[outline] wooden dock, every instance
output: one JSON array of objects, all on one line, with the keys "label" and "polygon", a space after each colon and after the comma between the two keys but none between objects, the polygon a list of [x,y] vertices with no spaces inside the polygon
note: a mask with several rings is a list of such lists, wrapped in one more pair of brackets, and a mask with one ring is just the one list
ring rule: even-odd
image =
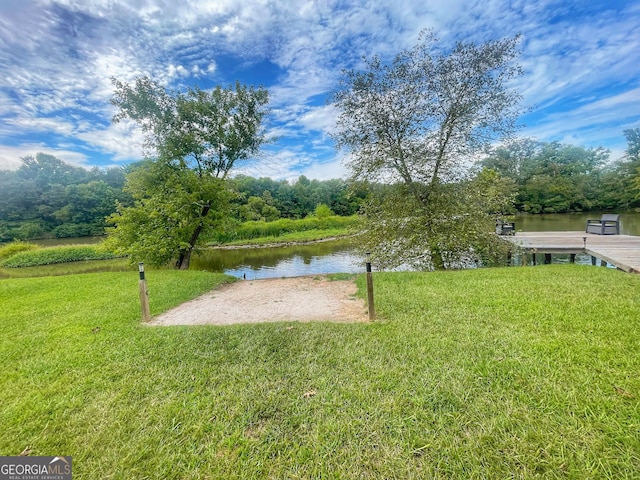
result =
[{"label": "wooden dock", "polygon": [[632,273],[640,273],[640,237],[628,235],[598,235],[577,231],[560,231],[556,232],[518,232],[512,236],[502,236],[524,250],[525,253],[556,254],[560,253],[573,255],[582,253],[590,255],[603,261],[614,265],[619,269]]}]

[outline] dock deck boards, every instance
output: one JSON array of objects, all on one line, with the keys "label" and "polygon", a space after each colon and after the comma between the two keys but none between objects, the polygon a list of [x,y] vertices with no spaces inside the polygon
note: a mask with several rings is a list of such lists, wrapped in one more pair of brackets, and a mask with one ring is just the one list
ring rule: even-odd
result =
[{"label": "dock deck boards", "polygon": [[585,253],[604,260],[622,270],[632,273],[640,273],[640,237],[628,235],[600,235],[590,234],[580,231],[560,231],[556,232],[518,232],[513,236],[507,236],[503,237],[527,251],[533,251],[541,253]]}]

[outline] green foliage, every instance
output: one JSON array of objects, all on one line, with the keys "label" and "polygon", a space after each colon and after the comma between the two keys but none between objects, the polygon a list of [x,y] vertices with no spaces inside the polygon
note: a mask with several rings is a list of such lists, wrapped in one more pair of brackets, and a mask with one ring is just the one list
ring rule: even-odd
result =
[{"label": "green foliage", "polygon": [[197,238],[191,242],[193,235],[198,229],[207,230],[217,227],[225,220],[229,205],[230,193],[222,180],[212,177],[200,177],[193,170],[177,168],[161,162],[146,161],[127,175],[127,189],[136,200],[134,206],[128,207],[118,206],[118,212],[110,217],[109,221],[117,227],[108,230],[108,237],[101,247],[106,251],[110,251],[116,254],[129,256],[132,263],[143,261],[151,265],[160,266],[176,259],[180,252],[190,251],[202,239]]},{"label": "green foliage", "polygon": [[0,279],[11,278],[29,278],[55,276],[76,275],[89,273],[135,271],[137,272],[137,266],[133,267],[126,258],[116,258],[114,259],[69,262],[18,268],[0,268]]},{"label": "green foliage", "polygon": [[626,153],[628,160],[638,162],[636,161],[640,161],[640,127],[637,128],[624,130],[623,133],[627,140],[627,148]]},{"label": "green foliage", "polygon": [[238,206],[238,218],[244,221],[248,220],[271,219],[262,213],[262,208],[253,208],[249,205],[249,201],[257,202],[261,198],[265,205],[271,206],[278,211],[281,217],[294,219],[303,218],[314,213],[315,207],[319,204],[326,204],[336,214],[342,216],[349,216],[357,213],[363,200],[368,195],[368,190],[361,184],[353,184],[341,179],[335,179],[323,181],[311,180],[301,175],[295,182],[291,183],[285,180],[277,181],[267,178],[254,178],[243,175],[239,175],[231,179],[232,186],[239,194],[235,202]]},{"label": "green foliage", "polygon": [[328,216],[323,218],[317,217],[308,217],[304,219],[295,220],[287,219],[280,219],[272,222],[256,221],[250,221],[242,223],[234,229],[216,231],[209,240],[214,243],[228,243],[267,237],[276,239],[290,233],[317,230],[324,230],[339,229],[343,231],[355,225],[357,221],[357,217]]},{"label": "green foliage", "polygon": [[277,220],[280,216],[280,211],[272,205],[267,203],[263,197],[250,196],[247,201],[246,205],[242,205],[237,209],[241,220],[246,221],[256,220],[269,221]]},{"label": "green foliage", "polygon": [[33,250],[39,248],[38,245],[33,244],[24,242],[18,242],[14,242],[1,246],[0,247],[0,260],[6,259],[18,253]]},{"label": "green foliage", "polygon": [[[356,324],[323,322],[157,328],[141,326],[137,276],[134,272],[1,281],[2,324],[0,378],[0,452],[16,455],[30,444],[34,455],[47,455],[54,451],[73,452],[75,478],[150,478],[322,478],[529,479],[636,478],[639,470],[640,428],[638,424],[640,360],[637,299],[640,277],[607,269],[562,265],[453,272],[375,274],[377,322]],[[226,281],[226,277],[202,272],[159,271],[148,274],[151,310],[155,316]],[[364,297],[364,279],[358,276],[359,298]]]},{"label": "green foliage", "polygon": [[430,188],[430,201],[427,207],[413,195],[417,185],[408,186],[401,184],[390,185],[381,195],[372,196],[363,209],[364,215],[359,229],[366,233],[358,237],[361,254],[369,251],[375,264],[387,270],[403,264],[422,270],[467,268],[471,266],[501,263],[511,245],[494,234],[496,217],[501,217],[500,212],[484,210],[489,206],[503,203],[494,199],[488,201],[482,181],[472,180],[457,184],[439,185],[438,189]]},{"label": "green foliage", "polygon": [[627,194],[632,196],[633,200],[632,200],[635,205],[640,205],[640,128],[624,130],[624,134],[627,140],[626,161],[623,166],[623,170],[630,174],[625,178],[628,187],[630,187]]},{"label": "green foliage", "polygon": [[15,238],[24,239],[39,238],[52,235],[59,236],[75,236],[74,229],[64,225],[82,225],[85,230],[90,230],[92,234],[103,233],[106,216],[114,212],[116,199],[126,203],[128,200],[122,191],[124,180],[123,168],[113,168],[105,170],[97,168],[89,170],[69,165],[50,155],[39,153],[34,157],[30,156],[22,158],[20,167],[15,171],[0,171],[0,241],[6,241]]},{"label": "green foliage", "polygon": [[[130,254],[132,259],[159,265],[176,258],[176,268],[188,269],[192,252],[200,240],[200,233],[218,224],[226,216],[230,197],[227,186],[222,183],[237,162],[253,158],[267,140],[262,123],[267,114],[268,92],[263,88],[254,89],[239,84],[225,89],[218,87],[207,93],[196,87],[188,90],[186,94],[167,91],[146,77],[136,79],[134,87],[113,79],[115,90],[112,102],[119,110],[113,121],[130,119],[139,124],[147,134],[147,144],[157,152],[158,158],[129,175],[127,189],[136,201],[134,207],[122,208],[109,219],[116,227],[110,230],[107,247]],[[274,215],[268,209],[266,215]]]},{"label": "green foliage", "polygon": [[570,145],[564,145],[557,142],[543,142],[526,139],[521,139],[493,148],[482,163],[486,168],[490,168],[515,182],[518,189],[515,201],[517,210],[532,213],[558,213],[582,211],[598,208],[610,207],[611,202],[605,203],[605,191],[603,179],[603,168],[610,152],[603,148],[586,148]]},{"label": "green foliage", "polygon": [[26,222],[22,222],[14,231],[14,238],[20,240],[25,240],[37,238],[41,238],[45,234],[46,230],[43,221],[28,221]]},{"label": "green foliage", "polygon": [[514,204],[517,193],[517,185],[511,178],[504,176],[493,169],[483,168],[472,181],[477,194],[475,201],[480,210],[497,216],[504,215],[515,214],[515,209]]},{"label": "green foliage", "polygon": [[261,87],[256,89],[236,83],[235,87],[222,88],[218,86],[207,93],[195,87],[184,93],[169,92],[147,77],[139,77],[134,86],[112,79],[115,89],[111,103],[120,110],[114,117],[115,122],[130,119],[138,123],[147,134],[147,144],[157,152],[159,158],[192,168],[199,176],[211,175],[217,178],[225,178],[238,161],[246,160],[257,154],[260,148],[267,140],[262,123],[267,113],[268,91]]},{"label": "green foliage", "polygon": [[391,64],[385,65],[376,57],[365,62],[366,71],[346,71],[341,89],[334,94],[333,102],[340,112],[334,137],[338,146],[350,151],[349,167],[355,180],[393,184],[382,197],[372,197],[364,207],[365,250],[375,253],[377,261],[389,267],[410,263],[418,268],[441,268],[501,256],[503,245],[488,233],[493,230],[495,207],[507,203],[511,192],[495,187],[490,203],[478,187],[482,182],[472,180],[467,160],[482,152],[492,141],[512,133],[519,110],[520,95],[510,87],[521,71],[516,63],[518,37],[479,44],[458,43],[448,52],[442,51],[433,33],[423,32],[416,46],[397,55]]},{"label": "green foliage", "polygon": [[318,204],[315,209],[314,214],[317,218],[321,219],[325,219],[333,215],[334,215],[334,213],[327,204]]},{"label": "green foliage", "polygon": [[113,254],[102,251],[97,246],[62,246],[58,247],[53,247],[32,249],[18,253],[7,258],[0,263],[1,266],[7,268],[19,268],[46,265],[69,262],[111,259],[116,257]]}]

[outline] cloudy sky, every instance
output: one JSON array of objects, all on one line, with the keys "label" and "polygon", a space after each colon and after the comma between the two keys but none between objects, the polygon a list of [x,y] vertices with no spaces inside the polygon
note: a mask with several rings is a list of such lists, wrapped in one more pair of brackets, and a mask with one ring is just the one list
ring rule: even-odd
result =
[{"label": "cloudy sky", "polygon": [[268,87],[273,111],[268,130],[281,137],[247,173],[275,178],[293,178],[300,174],[321,180],[345,175],[345,169],[327,134],[334,124],[335,112],[326,103],[326,94],[336,88],[344,68],[359,68],[363,56],[378,55],[385,60],[416,43],[419,31],[432,27],[445,46],[457,41],[478,42],[522,34],[520,62],[526,72],[517,85],[531,111],[521,119],[526,126],[520,134],[542,140],[611,148],[613,159],[621,156],[625,148],[624,129],[640,127],[640,2],[634,0],[371,0],[367,1],[239,0],[0,0],[0,169],[16,168],[24,155],[47,152],[67,162],[88,167],[121,165],[142,157],[141,137],[132,124],[111,124],[113,108],[108,102],[113,92],[111,77],[128,82],[143,74],[172,89],[197,85],[203,89],[236,82]]}]

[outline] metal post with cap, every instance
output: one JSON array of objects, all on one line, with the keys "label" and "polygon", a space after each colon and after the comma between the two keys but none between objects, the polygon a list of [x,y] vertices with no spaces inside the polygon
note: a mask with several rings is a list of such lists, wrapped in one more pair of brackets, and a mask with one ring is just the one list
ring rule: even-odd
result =
[{"label": "metal post with cap", "polygon": [[367,288],[368,308],[368,312],[369,320],[375,319],[374,293],[373,288],[373,281],[371,263],[370,258],[370,254],[368,251],[366,254],[366,272]]},{"label": "metal post with cap", "polygon": [[140,298],[142,313],[142,318],[144,322],[150,322],[150,311],[149,306],[148,291],[145,276],[144,263],[139,261],[138,265],[139,271],[139,282]]}]

